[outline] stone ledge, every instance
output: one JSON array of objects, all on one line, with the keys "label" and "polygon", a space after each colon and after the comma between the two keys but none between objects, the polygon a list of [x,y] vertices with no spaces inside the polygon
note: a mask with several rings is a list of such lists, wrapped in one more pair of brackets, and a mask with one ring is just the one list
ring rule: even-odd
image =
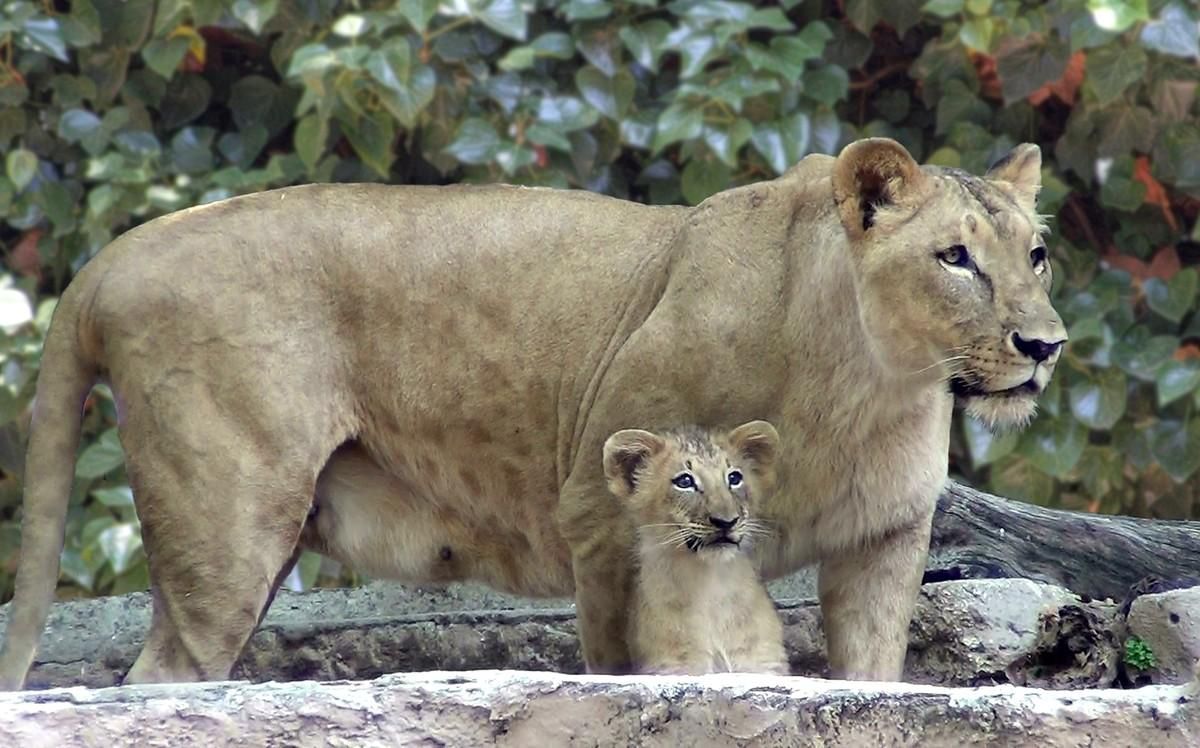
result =
[{"label": "stone ledge", "polygon": [[1183,686],[1152,686],[1135,690],[1050,691],[1010,686],[961,689],[901,684],[858,683],[760,675],[722,675],[697,678],[574,676],[516,671],[474,671],[463,673],[432,672],[384,676],[370,681],[245,684],[236,682],[89,689],[77,688],[0,695],[0,744],[32,748],[146,744],[323,746],[470,745],[792,746],[802,744],[829,746],[887,745],[932,748],[983,745],[1066,747],[1103,745],[1169,748],[1200,745],[1200,710],[1194,692]]}]

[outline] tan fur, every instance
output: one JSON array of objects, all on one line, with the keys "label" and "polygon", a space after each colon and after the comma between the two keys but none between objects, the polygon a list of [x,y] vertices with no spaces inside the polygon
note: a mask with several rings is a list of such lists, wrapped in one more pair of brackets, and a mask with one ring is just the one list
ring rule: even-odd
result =
[{"label": "tan fur", "polygon": [[[1048,298],[1049,269],[1029,262],[1039,225],[1032,199],[1041,162],[1032,146],[1019,147],[990,180],[915,164],[895,142],[875,139],[850,144],[837,158],[811,155],[779,179],[720,192],[695,208],[642,206],[586,193],[496,186],[310,185],[265,192],[177,212],[128,231],[88,263],[64,293],[47,336],[27,458],[22,558],[0,664],[0,686],[21,685],[53,597],[83,397],[98,378],[111,385],[151,572],[154,606],[147,643],[127,681],[226,678],[295,550],[321,478],[315,525],[305,536],[379,572],[439,577],[444,545],[470,574],[531,594],[575,594],[585,660],[593,672],[627,668],[626,605],[631,586],[628,519],[608,494],[599,454],[607,436],[636,422],[653,428],[687,422],[718,428],[762,417],[780,427],[779,488],[760,510],[777,533],[757,547],[756,560],[769,578],[817,561],[832,671],[844,677],[898,678],[937,495],[946,477],[952,380],[970,412],[992,421],[1018,424],[1030,415],[1058,354],[1038,364],[1014,347],[1012,333],[1055,344],[1066,337]],[[954,244],[966,244],[988,281],[949,269],[934,253]],[[1031,380],[1027,389],[989,395]]]},{"label": "tan fur", "polygon": [[[748,553],[754,541],[770,531],[757,520],[758,507],[774,485],[774,464],[779,437],[771,424],[760,421],[745,424],[728,433],[715,434],[696,429],[658,434],[640,430],[622,430],[609,437],[604,446],[604,467],[610,489],[625,506],[637,528],[635,574],[628,633],[634,669],[648,673],[696,675],[717,672],[765,672],[788,674],[788,665],[783,646],[781,621]],[[678,476],[687,475],[696,485],[680,488],[671,482]],[[730,486],[730,474],[738,475],[738,485]]]}]

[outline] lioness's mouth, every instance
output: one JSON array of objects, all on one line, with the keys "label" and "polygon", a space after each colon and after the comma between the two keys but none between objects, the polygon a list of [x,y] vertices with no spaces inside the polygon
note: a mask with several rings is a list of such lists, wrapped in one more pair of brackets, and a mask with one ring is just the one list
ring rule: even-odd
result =
[{"label": "lioness's mouth", "polygon": [[1009,388],[998,390],[987,390],[977,382],[973,382],[957,377],[950,379],[950,390],[953,395],[960,398],[981,397],[988,398],[1027,397],[1039,395],[1043,388],[1032,378],[1021,384]]}]

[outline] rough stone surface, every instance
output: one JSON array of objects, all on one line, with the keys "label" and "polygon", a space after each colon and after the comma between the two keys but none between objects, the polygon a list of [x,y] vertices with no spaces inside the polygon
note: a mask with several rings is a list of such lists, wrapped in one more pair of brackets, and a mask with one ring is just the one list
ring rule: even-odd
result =
[{"label": "rough stone surface", "polygon": [[1193,669],[1200,658],[1200,586],[1154,594],[1141,595],[1132,602],[1127,619],[1128,633],[1141,639],[1154,655],[1157,664],[1144,673],[1153,683],[1185,683],[1192,677]]},{"label": "rough stone surface", "polygon": [[906,673],[915,682],[955,685],[976,685],[1003,682],[1061,688],[1110,686],[1117,676],[1118,640],[1111,628],[1116,606],[1111,603],[1083,603],[1077,596],[1061,588],[1018,579],[996,579],[923,585],[911,628]]},{"label": "rough stone surface", "polygon": [[457,673],[435,672],[387,676],[368,682],[169,685],[94,690],[72,689],[0,695],[0,744],[26,748],[128,745],[250,746],[540,745],[701,746],[920,746],[924,748],[994,745],[1017,747],[1138,746],[1177,748],[1200,745],[1200,713],[1194,695],[1182,687],[1156,686],[1130,691],[1059,692],[1004,686],[968,690],[898,684],[853,683],[772,676],[706,676],[701,678],[569,676],[508,671]]},{"label": "rough stone surface", "polygon": [[[281,592],[232,675],[249,681],[365,679],[389,673],[429,670],[514,669],[577,673],[583,670],[572,609],[564,608],[462,610],[467,605],[549,604],[469,590],[404,590],[395,586],[375,585],[351,590],[322,590],[300,594]],[[1106,687],[1114,682],[1118,647],[1111,633],[1112,603],[1086,603],[1063,589],[1021,580],[967,580],[924,585],[912,627],[905,678],[910,682],[965,686],[1008,682],[1057,688]],[[148,624],[148,594],[57,603],[27,686],[34,689],[74,685],[115,686],[136,657]],[[792,674],[824,677],[828,675],[820,610],[812,600],[779,599]]]}]

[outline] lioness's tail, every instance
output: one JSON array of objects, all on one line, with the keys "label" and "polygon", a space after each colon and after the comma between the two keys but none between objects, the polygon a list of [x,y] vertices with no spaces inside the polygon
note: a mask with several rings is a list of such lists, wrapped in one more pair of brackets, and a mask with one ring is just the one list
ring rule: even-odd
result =
[{"label": "lioness's tail", "polygon": [[15,595],[8,612],[8,624],[0,656],[0,690],[21,689],[34,657],[56,589],[84,401],[94,382],[96,366],[87,360],[79,345],[79,295],[68,289],[57,307],[45,341],[32,416],[31,433],[25,464],[21,555],[15,582]]}]

